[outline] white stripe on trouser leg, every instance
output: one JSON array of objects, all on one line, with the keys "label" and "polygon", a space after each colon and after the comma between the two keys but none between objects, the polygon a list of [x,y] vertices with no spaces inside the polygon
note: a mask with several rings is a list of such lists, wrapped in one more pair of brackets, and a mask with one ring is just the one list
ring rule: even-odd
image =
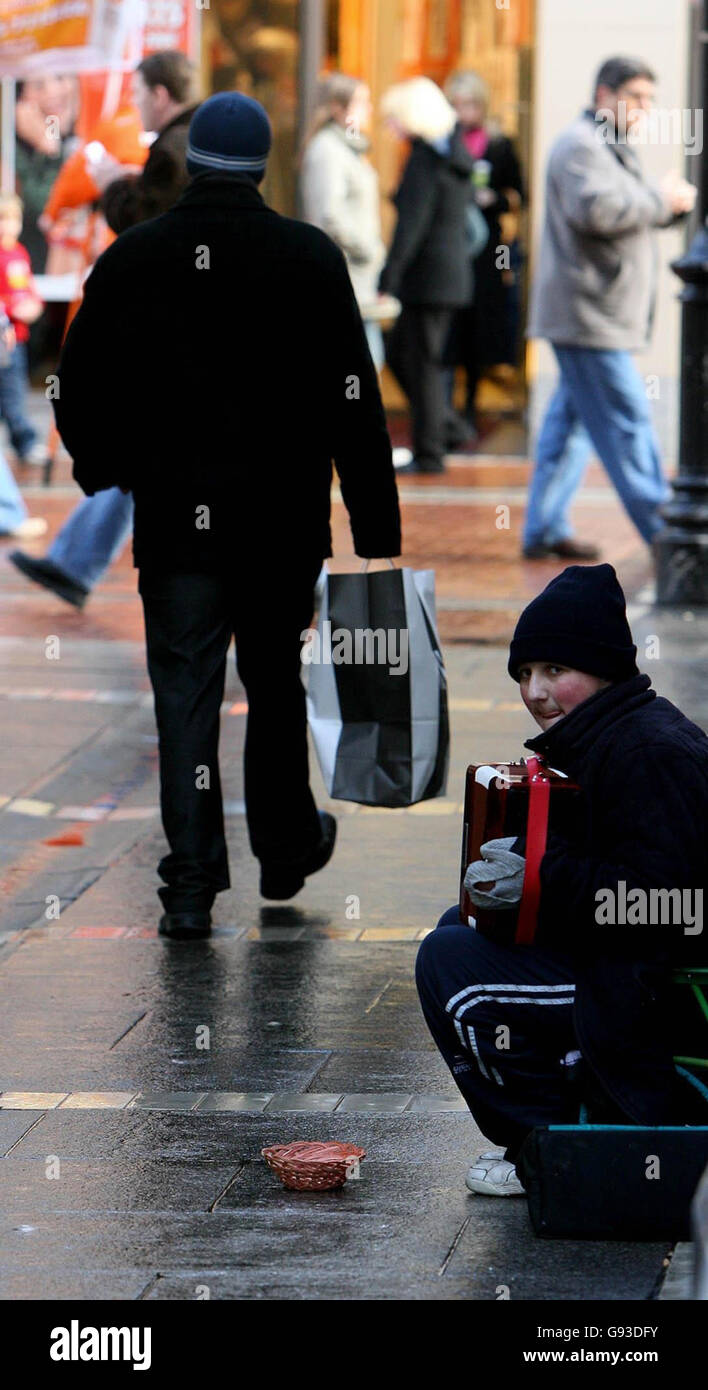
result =
[{"label": "white stripe on trouser leg", "polygon": [[459,1008],[456,1016],[458,1019],[467,1011],[479,1004],[486,1002],[492,1002],[502,1004],[530,1004],[535,1006],[572,1005],[574,1001],[574,994],[569,994],[565,996],[553,998],[533,998],[520,996],[482,995],[476,999],[468,1001]]},{"label": "white stripe on trouser leg", "polygon": [[485,1065],[481,1058],[477,1044],[475,1032],[471,1026],[468,1026],[467,1029],[469,1044],[481,1072],[484,1077],[489,1080],[489,1074]]},{"label": "white stripe on trouser leg", "polygon": [[[473,1054],[481,1072],[485,1079],[490,1080],[489,1072],[481,1058],[476,1040],[475,1030],[471,1025],[462,1023],[462,1015],[479,1003],[490,1002],[510,1004],[559,1005],[573,1006],[575,986],[571,984],[553,985],[537,985],[477,984],[460,991],[447,1002],[446,1009],[448,1013],[458,1004],[453,1021],[456,1032],[464,1049],[466,1029],[468,1047]],[[496,1068],[492,1066],[491,1071],[497,1084],[503,1086],[503,1079]],[[497,993],[501,990],[516,990],[520,993],[506,995]],[[477,994],[477,998],[468,998],[473,994]],[[554,996],[541,998],[541,994]]]},{"label": "white stripe on trouser leg", "polygon": [[446,1011],[450,1012],[459,1001],[468,996],[483,991],[516,991],[520,993],[537,994],[574,993],[575,985],[571,982],[553,985],[537,985],[515,984],[510,982],[505,984],[477,984],[467,987],[451,997],[446,1006]]}]

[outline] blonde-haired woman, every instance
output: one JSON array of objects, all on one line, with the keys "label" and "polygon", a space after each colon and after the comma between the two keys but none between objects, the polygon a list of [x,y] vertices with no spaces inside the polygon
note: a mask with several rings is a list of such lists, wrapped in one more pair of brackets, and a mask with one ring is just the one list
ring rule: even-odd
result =
[{"label": "blonde-haired woman", "polygon": [[300,184],[304,219],[327,232],[344,253],[357,299],[364,315],[367,338],[377,370],[383,365],[383,341],[379,323],[366,318],[366,310],[376,302],[378,277],[385,257],[385,249],[381,233],[378,175],[366,156],[371,144],[366,135],[371,119],[371,100],[368,86],[356,78],[338,72],[324,77],[319,84],[317,103],[303,157]]},{"label": "blonde-haired woman", "polygon": [[404,307],[387,343],[387,362],[409,400],[411,410],[414,459],[405,471],[420,473],[442,473],[446,449],[463,441],[467,431],[446,400],[444,354],[453,316],[470,299],[471,275],[466,213],[473,198],[473,161],[461,140],[455,112],[436,83],[421,77],[396,85],[383,96],[382,113],[394,134],[411,141],[411,149],[394,202],[398,212],[396,229],[378,288],[397,297]]}]

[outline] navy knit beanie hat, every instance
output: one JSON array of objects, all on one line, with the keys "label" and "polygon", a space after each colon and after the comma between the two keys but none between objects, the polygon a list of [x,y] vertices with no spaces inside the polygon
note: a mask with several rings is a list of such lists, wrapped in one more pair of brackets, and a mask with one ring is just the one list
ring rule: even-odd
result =
[{"label": "navy knit beanie hat", "polygon": [[266,111],[258,101],[239,92],[216,93],[198,107],[190,123],[186,159],[188,171],[193,175],[203,172],[214,172],[248,174],[258,178],[265,170],[272,139],[271,127]]},{"label": "navy knit beanie hat", "polygon": [[518,682],[520,666],[533,661],[552,662],[612,681],[623,681],[637,674],[636,651],[627,619],[625,597],[613,567],[607,563],[595,566],[570,566],[550,582],[540,595],[529,604],[519,618],[510,647],[509,674]]}]

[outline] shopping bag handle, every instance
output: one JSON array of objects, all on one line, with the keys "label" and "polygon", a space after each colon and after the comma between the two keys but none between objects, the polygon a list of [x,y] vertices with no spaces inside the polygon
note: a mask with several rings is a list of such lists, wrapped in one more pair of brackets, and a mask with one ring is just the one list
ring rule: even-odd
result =
[{"label": "shopping bag handle", "polygon": [[[371,558],[362,560],[362,562],[359,573],[365,572],[371,562]],[[392,558],[386,557],[391,568],[395,569],[396,567]]]},{"label": "shopping bag handle", "polygon": [[[330,560],[334,557],[328,557],[323,562],[323,569],[327,574],[332,573]],[[371,558],[362,560],[359,573],[363,573],[371,562]],[[395,571],[396,566],[393,560],[389,557],[384,557],[388,559],[388,563]],[[385,558],[383,557],[374,557],[377,558]]]}]

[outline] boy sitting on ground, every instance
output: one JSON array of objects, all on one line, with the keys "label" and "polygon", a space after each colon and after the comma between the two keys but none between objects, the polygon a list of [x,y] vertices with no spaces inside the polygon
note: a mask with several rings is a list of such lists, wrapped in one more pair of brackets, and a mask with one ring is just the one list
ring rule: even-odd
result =
[{"label": "boy sitting on ground", "polygon": [[[611,565],[566,568],[521,614],[511,645],[508,670],[542,733],[524,745],[579,785],[573,816],[561,834],[550,834],[541,866],[541,901],[534,945],[509,947],[478,933],[451,908],[421,945],[417,963],[417,988],[428,1027],[481,1131],[505,1153],[482,1153],[466,1175],[470,1191],[500,1196],[524,1193],[514,1166],[524,1139],[535,1126],[577,1122],[580,1101],[585,1101],[595,1122],[656,1125],[697,1122],[705,1103],[676,1072],[670,1002],[672,965],[707,964],[702,923],[708,815],[708,737],[667,700],[656,695],[648,675],[639,673],[622,590]],[[510,903],[521,898],[524,865],[522,840],[502,857],[503,875],[469,867],[466,885],[475,906],[508,914]],[[662,890],[680,889],[669,900],[691,910],[657,922],[655,913],[608,912],[610,902],[649,902]],[[493,863],[506,839],[482,847]]]}]

